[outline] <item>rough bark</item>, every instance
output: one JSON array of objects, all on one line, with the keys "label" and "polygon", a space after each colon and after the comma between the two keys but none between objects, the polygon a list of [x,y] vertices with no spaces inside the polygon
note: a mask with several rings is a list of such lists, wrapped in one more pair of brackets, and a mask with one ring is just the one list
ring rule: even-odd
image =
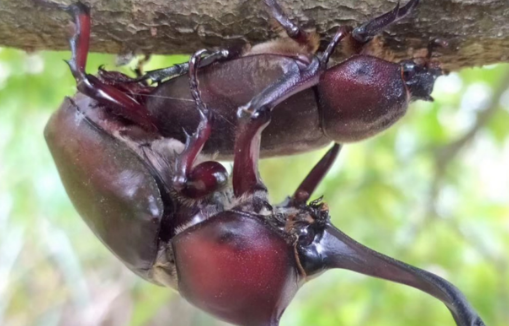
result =
[{"label": "rough bark", "polygon": [[[92,51],[112,53],[152,53],[161,54],[190,53],[200,48],[208,48],[227,45],[233,39],[243,38],[254,44],[275,36],[261,0],[86,0],[92,9]],[[384,39],[384,44],[396,53],[397,59],[418,55],[431,38],[440,38],[450,41],[449,49],[440,51],[446,67],[450,69],[509,61],[509,0],[422,0],[415,13],[410,17],[390,28]],[[65,13],[37,5],[37,0],[0,0],[0,45],[30,50],[68,50],[67,36],[69,18]],[[339,24],[349,24],[354,26],[390,9],[395,5],[395,1],[381,0],[279,0],[291,17],[305,26],[315,26],[324,40],[329,39]],[[61,3],[69,3],[70,1],[52,0]]]}]

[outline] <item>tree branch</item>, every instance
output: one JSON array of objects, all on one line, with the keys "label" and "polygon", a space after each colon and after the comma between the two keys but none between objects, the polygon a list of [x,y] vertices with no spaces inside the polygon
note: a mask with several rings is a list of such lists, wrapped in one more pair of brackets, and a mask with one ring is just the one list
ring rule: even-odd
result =
[{"label": "tree branch", "polygon": [[[240,38],[255,43],[274,37],[274,33],[270,31],[267,14],[264,9],[262,0],[108,0],[84,0],[91,7],[93,20],[92,51],[111,53],[148,53],[161,54],[192,53],[198,49],[227,45],[230,40]],[[409,18],[392,27],[384,39],[384,45],[394,51],[397,59],[422,55],[430,38],[441,38],[449,41],[452,47],[444,53],[442,60],[448,69],[509,61],[509,0],[422,0],[416,12]],[[36,0],[0,0],[0,45],[30,50],[68,50],[66,31],[69,19],[66,14],[54,9],[43,8],[35,4]],[[324,39],[329,39],[340,24],[350,24],[354,26],[394,7],[396,1],[382,0],[353,1],[349,0],[319,0],[315,1],[295,0],[279,0],[293,19],[306,26],[315,26]],[[70,3],[70,0],[52,0],[59,3]]]}]

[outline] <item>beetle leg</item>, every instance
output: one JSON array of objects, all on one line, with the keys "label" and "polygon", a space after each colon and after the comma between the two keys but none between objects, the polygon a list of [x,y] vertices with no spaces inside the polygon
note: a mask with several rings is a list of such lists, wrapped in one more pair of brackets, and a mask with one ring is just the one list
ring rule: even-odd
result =
[{"label": "beetle leg", "polygon": [[171,79],[182,75],[188,72],[189,68],[188,67],[188,62],[184,63],[176,64],[170,67],[164,68],[148,71],[144,74],[138,77],[131,80],[131,82],[139,82],[150,81],[153,83],[160,83],[166,79]]},{"label": "beetle leg", "polygon": [[93,75],[86,74],[85,69],[89,47],[90,31],[90,15],[89,8],[83,4],[79,2],[63,8],[73,16],[75,25],[75,30],[70,42],[72,54],[72,58],[67,62],[77,83],[77,89],[82,93],[96,100],[101,104],[113,109],[115,113],[145,128],[150,131],[156,131],[157,129],[152,121],[148,111],[139,103],[133,98],[114,87],[106,84]]},{"label": "beetle leg", "polygon": [[322,55],[322,61],[327,62],[333,51],[339,42],[343,39],[345,39],[342,49],[345,54],[357,54],[361,53],[368,54],[372,49],[365,49],[364,45],[370,41],[375,36],[385,29],[391,24],[404,18],[417,6],[420,0],[411,0],[404,6],[400,8],[399,1],[394,9],[371,20],[354,29],[349,26],[341,26],[338,30]]},{"label": "beetle leg", "polygon": [[279,4],[276,0],[265,0],[265,4],[267,5],[269,12],[274,19],[283,27],[289,37],[291,38],[301,45],[305,46],[310,53],[315,53],[319,45],[319,40],[317,35],[313,33],[309,33],[296,24],[291,21]]},{"label": "beetle leg", "polygon": [[304,69],[296,68],[288,72],[277,82],[269,86],[256,96],[247,104],[239,108],[237,113],[238,121],[234,148],[233,183],[234,195],[238,197],[249,193],[253,193],[257,190],[266,189],[259,177],[258,170],[258,164],[261,133],[270,121],[272,109],[277,105],[292,95],[305,89],[312,87],[318,83],[320,74],[323,70],[319,59],[314,58],[310,64]]},{"label": "beetle leg", "polygon": [[330,57],[335,49],[338,43],[346,37],[350,35],[351,35],[351,27],[347,26],[340,26],[332,39],[329,43],[326,49],[323,53],[321,57],[321,62],[322,66],[326,67]]},{"label": "beetle leg", "polygon": [[367,42],[372,38],[390,25],[402,19],[412,12],[412,11],[418,4],[420,0],[410,0],[405,6],[401,7],[399,1],[394,9],[371,20],[354,29],[352,33],[353,38],[357,41],[363,44]]},{"label": "beetle leg", "polygon": [[321,159],[313,168],[306,177],[301,183],[298,187],[293,196],[291,202],[293,205],[298,206],[307,202],[319,184],[325,176],[334,162],[338,155],[341,149],[341,145],[336,143],[328,151]]},{"label": "beetle leg", "polygon": [[200,122],[195,133],[191,136],[187,135],[187,138],[184,150],[177,158],[173,183],[174,189],[184,196],[193,199],[204,197],[226,185],[228,179],[226,170],[220,163],[213,161],[207,161],[199,164],[193,167],[195,161],[209,137],[211,132],[212,126],[211,120],[212,116],[212,111],[208,109],[202,100],[199,92],[197,74],[202,54],[207,50],[202,50],[195,53],[191,58],[189,62],[190,86],[192,95],[200,115]]},{"label": "beetle leg", "polygon": [[484,326],[484,323],[459,289],[439,276],[404,263],[367,248],[346,235],[331,224],[327,222],[310,245],[299,246],[301,263],[309,276],[333,268],[345,269],[371,276],[407,285],[416,288],[433,296],[442,301],[450,311],[458,326]]},{"label": "beetle leg", "polygon": [[321,60],[315,57],[312,60],[308,66],[304,68],[295,67],[289,71],[278,81],[270,85],[253,98],[252,100],[245,105],[239,108],[238,117],[249,113],[253,114],[257,111],[267,108],[271,110],[280,103],[295,94],[318,84],[320,75],[322,74],[326,67],[323,66]]},{"label": "beetle leg", "polygon": [[[170,79],[183,75],[189,72],[189,62],[184,62],[186,63],[176,64],[173,66],[165,68],[153,70],[147,72],[143,75],[133,79],[129,82],[137,82],[150,81],[153,83],[161,83],[163,80]],[[221,61],[229,60],[239,55],[239,52],[234,50],[228,49],[222,49],[210,53],[200,60],[198,68],[203,68],[212,64],[216,62]]]},{"label": "beetle leg", "polygon": [[151,58],[151,54],[145,54],[143,58],[139,60],[138,61],[134,70],[135,73],[137,77],[140,77],[144,75],[144,66],[149,62]]},{"label": "beetle leg", "polygon": [[233,175],[232,179],[234,195],[238,198],[245,194],[251,194],[258,190],[262,190],[267,191],[259,176],[258,165],[261,134],[264,128],[269,124],[271,117],[271,112],[269,107],[262,107],[253,114],[239,115],[238,120],[237,131],[234,148],[234,152]]},{"label": "beetle leg", "polygon": [[142,82],[138,83],[132,83],[132,78],[131,77],[120,72],[114,71],[106,71],[101,65],[98,72],[99,80],[105,84],[109,85],[129,95],[140,103],[144,100],[143,96],[148,95],[152,93],[154,89],[150,86]]},{"label": "beetle leg", "polygon": [[264,128],[269,124],[271,116],[272,109],[280,103],[294,94],[314,86],[318,83],[320,75],[326,68],[320,59],[314,57],[309,65],[305,68],[296,67],[288,72],[277,82],[269,86],[252,99],[249,103],[239,108],[237,113],[238,119],[238,123],[234,148],[234,158],[232,183],[235,197],[240,197],[246,194],[251,194],[258,190],[266,190],[259,176],[258,169],[258,165],[261,134]]},{"label": "beetle leg", "polygon": [[437,38],[430,40],[428,44],[427,51],[426,59],[429,61],[432,59],[433,55],[434,52],[439,48],[445,49],[449,47],[449,42],[443,39]]}]

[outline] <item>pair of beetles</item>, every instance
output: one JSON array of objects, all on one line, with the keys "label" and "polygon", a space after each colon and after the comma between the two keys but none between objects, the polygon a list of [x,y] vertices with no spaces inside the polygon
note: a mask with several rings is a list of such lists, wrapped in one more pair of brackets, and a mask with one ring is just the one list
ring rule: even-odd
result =
[{"label": "pair of beetles", "polygon": [[[288,37],[257,45],[211,51],[201,50],[192,55],[189,62],[154,71],[132,78],[117,72],[102,70],[96,76],[85,72],[90,36],[90,15],[88,7],[80,2],[69,6],[53,5],[70,13],[74,19],[75,29],[71,41],[72,57],[68,64],[77,83],[78,95],[66,100],[47,124],[45,135],[65,188],[76,209],[98,238],[131,270],[148,281],[173,288],[192,304],[225,321],[239,326],[277,326],[283,313],[301,285],[329,269],[341,268],[411,286],[434,296],[446,305],[458,326],[480,326],[484,323],[459,290],[441,277],[383,255],[354,241],[331,223],[326,204],[320,200],[308,201],[333,163],[343,143],[363,140],[385,130],[402,117],[412,100],[430,100],[434,82],[443,71],[430,54],[434,47],[445,42],[431,42],[427,57],[395,63],[377,57],[372,41],[384,28],[408,15],[420,1],[412,0],[356,28],[340,27],[324,51],[318,52],[318,37],[293,23],[275,0],[264,0],[269,12],[286,32]],[[258,173],[258,158],[304,152],[325,146],[333,141],[333,146],[311,170],[290,198],[277,205],[269,203],[266,189]],[[329,66],[329,59],[339,43],[349,57],[338,65]],[[224,167],[212,157],[234,161],[231,179]]]}]

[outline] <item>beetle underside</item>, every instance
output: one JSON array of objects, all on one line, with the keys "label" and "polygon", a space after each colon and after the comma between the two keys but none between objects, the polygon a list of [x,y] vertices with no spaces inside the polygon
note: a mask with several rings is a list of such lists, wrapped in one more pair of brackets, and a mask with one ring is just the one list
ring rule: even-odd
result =
[{"label": "beetle underside", "polygon": [[[140,84],[108,84],[112,79],[96,77],[85,73],[90,21],[88,9],[82,3],[63,8],[75,16],[76,31],[72,41],[73,57],[69,63],[82,94],[67,100],[49,122],[45,134],[65,187],[77,210],[100,240],[134,272],[151,282],[175,288],[192,304],[230,323],[245,326],[277,326],[285,309],[301,285],[328,269],[336,268],[345,269],[411,286],[438,298],[447,306],[458,326],[485,325],[460,291],[444,279],[371,250],[356,242],[332,225],[327,207],[321,200],[309,201],[314,191],[333,163],[342,146],[335,143],[304,179],[293,195],[280,205],[270,205],[267,190],[259,176],[258,164],[262,131],[270,124],[274,107],[300,90],[318,80],[333,48],[346,35],[341,30],[324,54],[310,58],[308,62],[264,90],[238,110],[235,130],[233,168],[231,179],[221,164],[200,153],[213,132],[212,121],[217,118],[202,98],[197,71],[217,52],[199,51],[192,56],[185,70],[189,72],[191,94],[200,119],[193,134],[187,135],[185,144],[176,139],[163,136],[142,105],[129,95]],[[418,0],[412,0],[407,4],[379,17],[348,34],[360,41],[367,41],[379,27],[374,22],[387,24],[403,17],[417,5]],[[274,0],[265,0],[271,11],[297,45],[309,42],[309,35],[291,23]]]}]

